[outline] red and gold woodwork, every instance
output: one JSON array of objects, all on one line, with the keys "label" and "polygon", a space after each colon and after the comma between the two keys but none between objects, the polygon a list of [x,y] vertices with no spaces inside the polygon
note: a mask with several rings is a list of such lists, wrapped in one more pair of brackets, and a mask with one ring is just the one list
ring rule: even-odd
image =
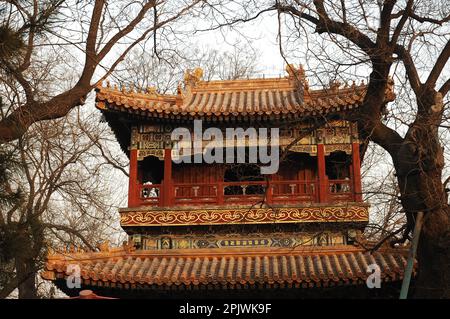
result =
[{"label": "red and gold woodwork", "polygon": [[[279,287],[296,288],[363,282],[367,276],[365,266],[375,260],[360,247],[355,246],[369,220],[369,205],[363,202],[361,182],[360,140],[356,123],[351,121],[352,115],[361,105],[367,92],[367,85],[333,85],[317,90],[310,89],[302,67],[288,66],[286,78],[246,79],[223,81],[203,81],[201,68],[186,72],[184,86],[179,86],[175,95],[159,94],[156,88],[139,89],[100,85],[96,89],[96,103],[113,131],[122,149],[130,158],[128,207],[120,209],[120,223],[131,239],[121,249],[102,245],[99,252],[86,252],[80,249],[49,256],[43,277],[60,283],[69,275],[64,267],[73,263],[80,263],[81,276],[88,287],[104,286],[122,289],[168,289],[172,287],[188,290],[199,285],[208,289],[227,289],[239,286],[254,289]],[[249,170],[237,178],[235,167],[226,163],[175,163],[181,143],[170,138],[173,130],[180,127],[186,128],[194,139],[193,120],[201,119],[204,129],[217,126],[224,134],[227,128],[279,128],[279,146],[282,157],[278,172],[269,176],[251,175]],[[396,280],[402,276],[403,255],[387,251],[377,255],[383,269],[388,269],[389,280]],[[210,141],[201,141],[201,146],[186,156],[205,151],[207,145],[211,147]],[[240,141],[241,146],[250,147],[254,141],[245,138]],[[390,101],[395,97],[390,86],[386,100]],[[326,120],[319,128],[316,119]]]},{"label": "red and gold woodwork", "polygon": [[[309,203],[358,202],[362,201],[361,190],[359,151],[359,143],[356,125],[343,121],[329,121],[324,128],[313,129],[307,124],[297,124],[289,128],[281,128],[279,146],[282,153],[305,154],[303,167],[295,171],[290,163],[281,163],[278,173],[269,177],[269,185],[260,187],[267,187],[265,200],[269,203],[275,202],[280,203],[285,199],[285,203],[305,202]],[[198,165],[180,164],[172,164],[170,150],[174,147],[180,146],[173,142],[170,135],[175,126],[170,124],[138,125],[132,129],[130,157],[130,177],[130,196],[129,207],[149,206],[168,207],[182,205],[216,205],[231,202],[224,199],[224,188],[239,185],[227,185],[224,180],[225,165],[219,163]],[[154,157],[164,162],[164,177],[162,183],[153,183],[153,188],[158,189],[158,195],[151,198],[141,198],[143,186],[139,180],[132,181],[143,174],[132,171],[138,167],[137,162],[142,161],[148,157]],[[326,173],[326,158],[337,151],[350,156],[352,164],[348,166],[349,174],[347,180],[330,178]],[[257,196],[247,196],[240,199],[236,198],[236,202],[243,204],[247,199],[250,206]],[[342,194],[329,196],[334,184],[338,184]],[[308,161],[308,157],[316,164],[309,166],[304,164]],[[201,151],[204,152],[205,148],[209,141],[204,141]],[[250,141],[246,141],[245,145],[249,145]]]},{"label": "red and gold woodwork", "polygon": [[178,226],[201,225],[220,225],[243,224],[267,224],[337,222],[368,222],[368,209],[367,205],[344,205],[340,206],[289,207],[259,208],[233,208],[211,209],[200,208],[163,210],[134,210],[130,211],[124,210],[120,211],[122,227],[137,226]]}]

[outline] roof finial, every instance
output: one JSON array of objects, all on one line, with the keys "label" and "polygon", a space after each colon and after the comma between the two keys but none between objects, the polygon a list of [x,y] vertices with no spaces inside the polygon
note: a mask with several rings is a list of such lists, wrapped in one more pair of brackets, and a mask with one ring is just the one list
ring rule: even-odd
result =
[{"label": "roof finial", "polygon": [[149,86],[148,88],[147,86],[146,93],[152,97],[157,97],[158,94],[157,93],[156,87],[152,86]]},{"label": "roof finial", "polygon": [[123,246],[122,246],[126,253],[129,253],[137,249],[134,246],[134,244],[132,240],[128,240],[130,241],[125,241],[123,242]]},{"label": "roof finial", "polygon": [[338,80],[333,80],[329,82],[329,84],[331,91],[336,92],[339,88],[341,86],[341,82]]},{"label": "roof finial", "polygon": [[289,78],[295,79],[299,81],[304,79],[305,75],[303,67],[301,64],[297,67],[293,64],[287,64],[286,67],[286,71],[289,75]]},{"label": "roof finial", "polygon": [[99,248],[101,252],[109,252],[110,250],[109,241],[106,241],[102,242],[102,243],[98,245],[98,249]]},{"label": "roof finial", "polygon": [[306,77],[304,80],[304,89],[307,91],[309,91],[309,81]]},{"label": "roof finial", "polygon": [[56,255],[56,253],[55,249],[51,248],[53,247],[48,247],[47,250],[47,255],[50,256]]},{"label": "roof finial", "polygon": [[[287,64],[286,67],[286,71],[288,74],[289,82],[295,87],[299,87],[303,86],[304,88],[306,85],[306,81],[305,72],[302,65],[300,63],[298,67],[297,67],[293,64]],[[309,86],[308,84],[308,88],[309,90]]]},{"label": "roof finial", "polygon": [[197,67],[192,72],[190,69],[186,70],[184,77],[185,86],[187,87],[188,86],[195,87],[196,84],[202,79],[203,75],[203,71],[201,68]]}]

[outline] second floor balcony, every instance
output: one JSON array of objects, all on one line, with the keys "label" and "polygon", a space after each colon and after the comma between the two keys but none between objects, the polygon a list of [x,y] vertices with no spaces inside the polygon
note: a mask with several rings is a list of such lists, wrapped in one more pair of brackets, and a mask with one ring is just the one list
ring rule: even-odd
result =
[{"label": "second floor balcony", "polygon": [[301,181],[297,180],[274,181],[268,180],[262,181],[200,183],[172,183],[168,185],[162,184],[138,184],[130,195],[130,207],[147,206],[163,207],[178,206],[219,205],[254,205],[264,203],[269,205],[305,203],[325,203],[356,202],[361,200],[361,194],[355,191],[354,183],[350,178],[320,181],[316,180]]},{"label": "second floor balcony", "polygon": [[163,162],[152,157],[138,162],[132,150],[130,169],[129,198],[128,208],[145,206],[156,207],[205,206],[226,206],[230,205],[249,206],[263,204],[278,206],[301,204],[305,206],[316,203],[326,204],[331,203],[362,202],[361,182],[358,146],[354,144],[352,154],[338,153],[333,153],[326,155],[323,151],[323,145],[318,145],[319,152],[316,157],[305,154],[291,154],[279,167],[277,173],[270,175],[260,175],[258,166],[247,164],[176,164],[172,163],[170,150],[166,150]]}]

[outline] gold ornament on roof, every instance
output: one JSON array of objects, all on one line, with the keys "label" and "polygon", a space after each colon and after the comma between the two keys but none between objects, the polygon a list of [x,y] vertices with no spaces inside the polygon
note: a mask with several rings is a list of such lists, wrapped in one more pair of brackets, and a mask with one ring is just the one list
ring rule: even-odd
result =
[{"label": "gold ornament on roof", "polygon": [[301,64],[297,67],[296,68],[295,64],[287,64],[285,69],[289,76],[289,78],[291,78],[299,80],[303,80],[305,77],[305,72],[302,65]]},{"label": "gold ornament on roof", "polygon": [[47,256],[50,256],[48,257],[56,255],[57,253],[52,247],[48,247],[47,252]]},{"label": "gold ornament on roof", "polygon": [[147,86],[146,93],[149,95],[153,97],[157,97],[158,95],[156,88],[157,87],[151,86],[149,86],[148,88]]},{"label": "gold ornament on roof", "polygon": [[203,71],[200,67],[196,68],[192,71],[188,69],[189,70],[186,70],[184,77],[185,86],[194,86],[202,79],[203,75]]},{"label": "gold ornament on roof", "polygon": [[309,91],[309,82],[307,78],[305,78],[303,82],[305,91]]},{"label": "gold ornament on roof", "polygon": [[184,77],[184,89],[181,94],[183,99],[185,98],[189,98],[192,94],[192,90],[201,80],[203,76],[203,70],[200,68],[195,68],[194,70],[190,70],[190,69],[186,70]]},{"label": "gold ornament on roof", "polygon": [[332,80],[334,81],[330,81],[329,86],[331,90],[331,91],[336,92],[337,92],[337,91],[341,85],[341,82],[337,80]]},{"label": "gold ornament on roof", "polygon": [[288,78],[291,85],[297,88],[302,88],[306,90],[307,92],[309,89],[309,85],[307,81],[303,67],[301,64],[297,67],[293,64],[287,64],[286,67],[286,71],[288,74]]},{"label": "gold ornament on roof", "polygon": [[136,250],[136,247],[135,249],[133,241],[129,240],[130,241],[124,241],[122,246],[125,252],[127,253],[131,253],[131,252]]},{"label": "gold ornament on roof", "polygon": [[102,242],[102,243],[98,245],[98,249],[99,248],[101,252],[109,252],[110,250],[110,248],[109,241],[106,241]]}]

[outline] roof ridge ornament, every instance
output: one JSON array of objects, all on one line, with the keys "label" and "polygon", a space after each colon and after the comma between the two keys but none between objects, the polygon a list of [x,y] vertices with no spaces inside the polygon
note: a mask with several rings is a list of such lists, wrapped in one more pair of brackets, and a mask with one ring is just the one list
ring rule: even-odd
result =
[{"label": "roof ridge ornament", "polygon": [[134,247],[134,242],[130,240],[128,241],[124,241],[122,247],[122,248],[126,253],[130,253],[136,250],[135,245]]},{"label": "roof ridge ornament", "polygon": [[303,68],[302,64],[299,64],[298,67],[294,64],[287,64],[285,69],[288,74],[288,77],[290,84],[298,90],[302,92],[304,90],[308,91],[309,89],[309,84],[306,78],[304,69]]},{"label": "roof ridge ornament", "polygon": [[146,88],[146,92],[149,96],[154,97],[158,97],[158,95],[157,90],[155,86],[149,86]]},{"label": "roof ridge ornament", "polygon": [[329,83],[330,90],[333,92],[337,92],[342,84],[339,80],[331,80]]},{"label": "roof ridge ornament", "polygon": [[198,67],[193,70],[189,69],[186,70],[184,77],[184,90],[182,94],[183,98],[190,97],[192,94],[192,89],[196,87],[198,83],[202,80],[203,74],[203,69],[199,67]]},{"label": "roof ridge ornament", "polygon": [[297,68],[295,64],[287,64],[285,69],[288,74],[289,79],[295,79],[298,81],[303,81],[305,78],[305,72],[302,65],[303,64],[299,64]]},{"label": "roof ridge ornament", "polygon": [[195,87],[197,84],[197,83],[201,81],[203,77],[203,69],[199,67],[198,67],[193,70],[187,69],[184,76],[184,82],[186,87],[189,86]]},{"label": "roof ridge ornament", "polygon": [[101,252],[109,252],[110,250],[110,242],[107,240],[101,243],[97,246]]}]

